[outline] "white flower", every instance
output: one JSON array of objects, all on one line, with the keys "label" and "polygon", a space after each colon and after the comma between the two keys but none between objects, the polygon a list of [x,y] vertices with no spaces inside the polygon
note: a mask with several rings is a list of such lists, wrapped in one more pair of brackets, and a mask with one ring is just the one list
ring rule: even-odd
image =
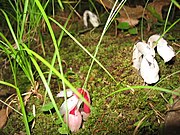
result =
[{"label": "white flower", "polygon": [[83,18],[84,24],[87,28],[88,27],[88,23],[87,20],[89,16],[89,20],[90,22],[93,26],[94,27],[98,27],[100,23],[99,24],[99,19],[95,14],[88,10],[85,10],[84,15],[83,13]]},{"label": "white flower", "polygon": [[157,51],[159,55],[163,58],[164,62],[167,62],[171,60],[175,55],[175,53],[172,47],[168,45],[167,41],[166,40],[162,38],[156,43],[156,42],[160,37],[160,35],[153,35],[148,39],[148,43],[151,47],[155,48],[157,45]]},{"label": "white flower", "polygon": [[155,52],[153,48],[152,48],[147,44],[144,42],[139,42],[135,44],[133,50],[133,67],[135,67],[138,71],[140,68],[141,62],[143,57],[145,57],[148,61],[152,63],[155,56]]},{"label": "white flower", "polygon": [[151,84],[156,83],[159,79],[159,67],[154,57],[155,57],[155,53],[154,48],[150,47],[150,45],[149,45],[144,42],[139,42],[135,44],[133,50],[133,67],[134,67],[141,72],[140,73],[140,74],[144,80],[147,84]]}]

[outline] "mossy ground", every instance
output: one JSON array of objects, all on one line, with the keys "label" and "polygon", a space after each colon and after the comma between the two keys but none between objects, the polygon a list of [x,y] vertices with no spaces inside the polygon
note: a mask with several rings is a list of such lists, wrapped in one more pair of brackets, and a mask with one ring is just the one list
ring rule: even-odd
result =
[{"label": "mossy ground", "polygon": [[[136,70],[132,66],[132,50],[134,43],[140,39],[140,35],[128,35],[127,33],[119,31],[117,36],[114,35],[114,30],[112,27],[105,35],[99,48],[97,58],[107,70],[108,70],[118,83],[115,83],[99,65],[95,62],[90,75],[87,85],[87,89],[90,94],[92,102],[92,111],[90,116],[87,121],[83,123],[83,127],[75,134],[82,135],[89,134],[102,135],[106,134],[111,135],[118,134],[133,134],[138,122],[140,122],[144,117],[144,121],[140,125],[136,133],[141,135],[160,134],[163,132],[163,122],[165,117],[165,113],[167,109],[167,102],[165,101],[160,93],[162,93],[167,100],[173,95],[153,90],[147,89],[135,89],[133,93],[131,90],[118,93],[114,95],[107,97],[106,96],[111,93],[127,86],[143,85],[143,81]],[[64,37],[60,48],[60,52],[63,63],[63,69],[67,79],[77,88],[81,87],[83,85],[92,59],[71,39],[68,37]],[[35,125],[31,131],[33,135],[50,134],[57,135],[60,125],[56,124],[57,116],[54,111],[45,113],[41,111],[42,101],[36,97],[32,95],[27,103],[26,107],[27,113],[32,113],[32,105],[35,105],[36,111]],[[173,64],[165,64],[161,58],[157,55],[157,59],[160,69],[160,81],[156,85],[156,86],[172,90],[174,90],[180,87],[180,77],[178,72],[180,71],[179,64],[180,66],[180,56],[178,53]],[[75,37],[87,50],[93,54],[99,39],[99,37],[102,31],[102,26],[91,33],[87,32]],[[10,135],[25,130],[23,123],[22,118],[19,114],[12,112],[10,116],[7,124],[2,131],[2,134],[6,134]],[[51,83],[51,90],[59,107],[63,101],[63,99],[57,98],[56,95],[62,87],[60,80],[53,76]],[[53,53],[53,45],[46,35],[45,38],[45,46],[46,58],[50,63]],[[170,42],[177,53],[179,51],[179,47],[171,43],[175,42],[178,43],[180,35],[173,34],[176,29],[174,29],[168,33],[175,37],[175,41],[170,41]],[[21,76],[20,81],[21,79],[22,88],[29,89],[30,84],[25,83],[25,77]],[[159,28],[158,31],[154,31],[147,34],[144,38],[148,39],[149,36],[155,33],[162,33],[163,28]],[[41,82],[40,83],[39,91],[43,96],[45,90]],[[42,65],[41,66],[44,72],[48,71],[47,68]],[[17,107],[17,103],[12,106]],[[42,54],[42,50],[38,53]],[[47,102],[50,101],[47,97]],[[31,127],[32,122],[30,124]]]}]

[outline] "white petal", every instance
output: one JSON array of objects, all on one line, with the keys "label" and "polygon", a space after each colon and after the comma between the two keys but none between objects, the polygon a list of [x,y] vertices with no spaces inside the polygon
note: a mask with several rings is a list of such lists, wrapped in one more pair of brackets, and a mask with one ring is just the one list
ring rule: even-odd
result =
[{"label": "white petal", "polygon": [[140,70],[140,73],[142,77],[147,84],[151,84],[156,83],[159,79],[159,73],[158,75],[159,71],[159,67],[157,61],[154,59],[153,58],[153,63],[149,63],[145,57],[143,57]]},{"label": "white petal", "polygon": [[83,111],[81,111],[81,115],[83,116],[83,120],[86,121],[88,118],[90,114],[91,113],[86,113]]},{"label": "white petal", "polygon": [[86,90],[84,90],[87,95],[88,99],[86,99],[90,104],[91,102],[89,92]]},{"label": "white petal", "polygon": [[85,27],[88,27],[88,22],[87,21],[88,15],[88,11],[86,10],[83,14],[83,20]]},{"label": "white petal", "polygon": [[99,25],[98,17],[94,14],[93,13],[90,17],[90,21],[89,19],[90,23],[94,26],[92,27],[98,27]]},{"label": "white petal", "polygon": [[136,44],[138,51],[144,56],[142,57],[146,57],[146,59],[150,62],[152,62],[152,58],[155,57],[155,53],[154,49],[149,46],[149,45],[144,42],[139,42]]},{"label": "white petal", "polygon": [[[156,47],[155,44],[156,42],[160,37],[161,36],[156,34],[149,37],[151,38],[148,39],[148,43],[151,48],[155,48]],[[163,45],[167,45],[167,41],[164,39],[162,38],[158,41],[157,46],[159,44]]]},{"label": "white petal", "polygon": [[157,47],[157,51],[159,55],[163,58],[164,62],[168,62],[169,61],[175,56],[175,53],[172,47],[171,46],[163,45],[158,45]]},{"label": "white petal", "polygon": [[[67,98],[68,97],[69,97],[73,95],[73,93],[71,89],[66,89]],[[64,91],[60,91],[57,95],[57,97],[64,97]]]},{"label": "white petal", "polygon": [[[73,95],[73,96],[67,99],[67,106],[68,112],[74,108],[76,105],[77,107],[78,101],[79,103],[79,98],[75,95]],[[64,101],[60,108],[60,112],[63,116],[66,112],[66,105],[65,101]]]},{"label": "white petal", "polygon": [[133,67],[135,67],[138,71],[140,69],[140,65],[142,60],[142,55],[139,51],[136,45],[134,45],[133,50],[133,55],[132,59],[133,63]]},{"label": "white petal", "polygon": [[[83,109],[81,112],[82,116],[83,116],[83,120],[86,121],[89,116],[91,112],[91,108],[86,104],[84,102]],[[91,103],[90,96],[88,92],[88,91],[85,90],[84,98],[88,101],[89,105]]]},{"label": "white petal", "polygon": [[[175,55],[175,53],[172,47],[170,46],[168,46],[168,44],[166,40],[162,38],[158,41],[157,46],[157,51],[159,55],[163,58],[164,62],[167,62],[171,60]],[[149,38],[148,43],[151,45],[149,46],[153,46],[153,45],[160,37],[160,35],[153,35]]]}]

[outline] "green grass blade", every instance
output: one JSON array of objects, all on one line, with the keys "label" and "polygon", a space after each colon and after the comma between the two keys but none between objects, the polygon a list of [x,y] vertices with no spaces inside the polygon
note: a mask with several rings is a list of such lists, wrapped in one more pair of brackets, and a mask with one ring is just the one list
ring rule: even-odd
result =
[{"label": "green grass blade", "polygon": [[[61,74],[63,77],[63,72],[62,68],[61,59],[59,52],[58,45],[53,31],[51,25],[47,16],[42,6],[39,1],[40,0],[35,0],[36,3],[40,11],[41,12],[44,19],[46,23],[50,33],[53,43],[53,44],[55,48],[55,52],[51,63],[52,65],[53,67],[56,59],[56,55],[57,57],[59,66]],[[51,77],[52,72],[51,69],[52,71],[51,67],[50,70],[48,78],[48,84],[49,84]],[[63,81],[62,79],[63,88],[65,89],[65,86]],[[45,103],[46,98],[44,101]],[[59,42],[60,44],[60,39]],[[45,95],[46,97],[46,94]]]},{"label": "green grass blade", "polygon": [[25,0],[24,6],[23,17],[21,24],[21,29],[19,37],[19,38],[22,42],[23,32],[24,34],[24,28],[26,19],[28,6],[29,0]]},{"label": "green grass blade", "polygon": [[[83,86],[84,87],[86,88],[87,82],[89,78],[90,73],[95,60],[94,57],[95,59],[98,52],[99,48],[99,47],[105,34],[112,22],[119,11],[123,6],[126,1],[127,0],[122,0],[119,5],[118,2],[118,0],[116,0],[113,7],[107,20],[102,33],[99,41],[96,47],[95,52],[93,56],[92,62],[91,63],[86,77],[85,82]],[[107,72],[110,77],[117,83],[115,79],[111,75],[109,72]],[[116,5],[118,4],[118,6]]]},{"label": "green grass blade", "polygon": [[0,9],[3,14],[4,15],[7,22],[9,28],[14,40],[16,45],[18,48],[19,49],[20,49],[19,44],[13,29],[9,19],[6,13],[1,9]]},{"label": "green grass blade", "polygon": [[180,94],[178,92],[174,92],[170,90],[158,87],[152,86],[131,86],[129,87],[123,88],[115,91],[111,93],[104,97],[106,98],[110,96],[114,95],[120,92],[132,89],[151,89],[160,91],[173,94],[178,95],[180,96]]},{"label": "green grass blade", "polygon": [[44,18],[49,30],[55,49],[55,52],[57,56],[58,60],[58,61],[60,68],[62,68],[61,65],[61,60],[59,52],[58,47],[55,36],[50,23],[48,18],[42,6],[39,1],[40,0],[35,0],[36,3],[43,16],[43,18]]},{"label": "green grass blade", "polygon": [[62,11],[63,9],[64,11],[64,8],[61,0],[58,0],[58,3]]},{"label": "green grass blade", "polygon": [[179,3],[175,0],[171,0],[174,4],[175,5],[180,9],[180,7]]},{"label": "green grass blade", "polygon": [[168,24],[168,21],[171,9],[172,9],[173,2],[172,1],[169,7],[168,12],[169,13],[167,13],[165,22],[164,27],[164,31],[162,32],[165,32],[167,24]]}]

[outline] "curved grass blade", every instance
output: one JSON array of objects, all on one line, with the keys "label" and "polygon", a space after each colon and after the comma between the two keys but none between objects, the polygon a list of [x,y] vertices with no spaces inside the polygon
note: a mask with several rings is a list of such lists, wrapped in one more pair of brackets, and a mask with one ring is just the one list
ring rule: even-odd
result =
[{"label": "curved grass blade", "polygon": [[160,91],[173,94],[178,95],[180,96],[180,93],[171,91],[171,90],[166,89],[158,87],[152,86],[131,86],[129,87],[123,88],[115,91],[111,93],[104,97],[106,98],[110,96],[114,95],[120,92],[132,89],[146,89],[144,88],[148,89],[151,89]]}]

